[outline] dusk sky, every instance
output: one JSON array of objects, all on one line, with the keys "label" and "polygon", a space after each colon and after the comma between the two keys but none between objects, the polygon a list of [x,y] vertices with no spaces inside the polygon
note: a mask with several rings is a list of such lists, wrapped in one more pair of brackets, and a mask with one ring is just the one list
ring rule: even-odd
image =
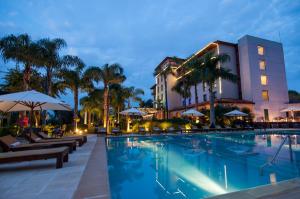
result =
[{"label": "dusk sky", "polygon": [[[236,43],[239,38],[246,34],[282,42],[284,47],[288,84],[289,89],[300,90],[300,1],[292,0],[253,0],[249,1],[243,0],[212,0],[208,1],[190,0],[106,0],[38,0],[34,1],[26,0],[0,0],[0,37],[10,34],[28,33],[35,40],[46,37],[53,38],[64,38],[69,46],[61,53],[76,55],[82,58],[87,66],[95,65],[100,66],[106,63],[118,63],[122,65],[127,76],[126,85],[144,89],[146,99],[151,97],[149,88],[154,84],[153,70],[165,56],[177,56],[183,58],[190,56],[209,42],[216,40],[222,40]],[[1,71],[5,71],[7,67],[13,67],[14,63],[5,63],[1,62]],[[61,98],[72,105],[72,94]],[[1,78],[5,74],[1,73]]]}]

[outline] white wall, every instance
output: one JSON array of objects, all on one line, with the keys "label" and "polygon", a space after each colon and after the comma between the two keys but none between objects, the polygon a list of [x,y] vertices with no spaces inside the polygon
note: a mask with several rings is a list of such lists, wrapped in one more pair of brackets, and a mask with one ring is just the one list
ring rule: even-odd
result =
[{"label": "white wall", "polygon": [[[264,116],[264,109],[269,109],[269,116],[270,122],[274,118],[283,114],[279,111],[288,106],[287,105],[288,101],[288,93],[285,69],[284,56],[282,46],[280,43],[267,40],[246,35],[238,41],[239,54],[241,78],[242,92],[243,99],[252,101],[255,103],[254,110],[257,119]],[[262,90],[268,90],[269,96],[269,101],[263,101],[261,94]],[[260,78],[263,73],[268,77],[268,84],[265,86],[261,85],[261,81]],[[266,70],[264,71],[260,70],[259,65],[259,60],[266,60]],[[258,45],[263,46],[265,52],[264,56],[258,55],[257,48]]]}]

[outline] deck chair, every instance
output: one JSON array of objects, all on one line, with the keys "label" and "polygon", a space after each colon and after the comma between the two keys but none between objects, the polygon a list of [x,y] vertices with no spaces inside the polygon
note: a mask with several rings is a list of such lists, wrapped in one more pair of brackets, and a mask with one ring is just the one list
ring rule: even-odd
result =
[{"label": "deck chair", "polygon": [[152,129],[152,133],[158,133],[158,134],[162,133],[162,129],[158,127],[153,127]]},{"label": "deck chair", "polygon": [[116,135],[121,134],[121,132],[119,128],[115,127],[113,128],[112,129],[112,133]]},{"label": "deck chair", "polygon": [[27,161],[38,160],[50,159],[55,158],[56,160],[56,168],[62,168],[63,166],[63,162],[68,162],[69,147],[59,147],[57,148],[42,149],[36,150],[19,151],[15,152],[8,152],[0,153],[0,164],[11,163]]},{"label": "deck chair", "polygon": [[[66,139],[66,138],[71,139],[77,139],[75,140],[79,139],[82,139],[84,144],[85,143],[87,142],[87,136],[85,135],[79,135],[77,136],[65,136],[61,138]],[[50,137],[45,133],[40,131],[40,132],[37,133],[37,135],[44,139],[58,139],[56,138]]]},{"label": "deck chair", "polygon": [[41,149],[50,148],[63,147],[65,146],[69,148],[69,152],[72,153],[74,149],[75,151],[76,149],[76,141],[72,141],[54,142],[44,143],[24,144],[20,143],[17,139],[10,135],[5,135],[7,136],[0,137],[0,144],[3,149],[5,152],[12,151],[21,151],[30,150]]},{"label": "deck chair", "polygon": [[38,136],[36,135],[38,134],[33,133],[32,132],[30,136],[30,134],[25,134],[25,136],[30,142],[35,143],[44,143],[55,142],[72,141],[76,141],[80,147],[81,146],[84,144],[84,140],[83,137],[74,138],[72,137],[53,138],[51,138],[45,139]]}]

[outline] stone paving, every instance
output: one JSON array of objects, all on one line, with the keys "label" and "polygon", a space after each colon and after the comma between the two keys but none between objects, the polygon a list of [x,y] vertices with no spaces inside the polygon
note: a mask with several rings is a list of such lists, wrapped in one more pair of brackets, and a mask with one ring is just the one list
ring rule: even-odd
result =
[{"label": "stone paving", "polygon": [[54,159],[9,164],[0,164],[0,199],[50,199],[71,199],[76,190],[95,144],[97,140],[96,136],[93,135],[88,137],[88,142],[81,147],[78,147],[69,157],[69,162],[65,163],[62,169],[56,169],[55,166],[56,160]]}]

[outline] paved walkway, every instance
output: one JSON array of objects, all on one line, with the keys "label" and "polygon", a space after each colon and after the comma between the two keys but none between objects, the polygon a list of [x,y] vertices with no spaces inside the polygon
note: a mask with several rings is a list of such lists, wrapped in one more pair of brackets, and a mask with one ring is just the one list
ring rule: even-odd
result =
[{"label": "paved walkway", "polygon": [[69,157],[69,162],[64,164],[63,169],[55,169],[56,160],[54,159],[35,161],[0,165],[0,199],[49,199],[71,199],[76,190],[86,166],[92,151],[98,138],[93,135],[88,137],[88,142],[81,147],[77,147],[77,151],[74,151]]}]

